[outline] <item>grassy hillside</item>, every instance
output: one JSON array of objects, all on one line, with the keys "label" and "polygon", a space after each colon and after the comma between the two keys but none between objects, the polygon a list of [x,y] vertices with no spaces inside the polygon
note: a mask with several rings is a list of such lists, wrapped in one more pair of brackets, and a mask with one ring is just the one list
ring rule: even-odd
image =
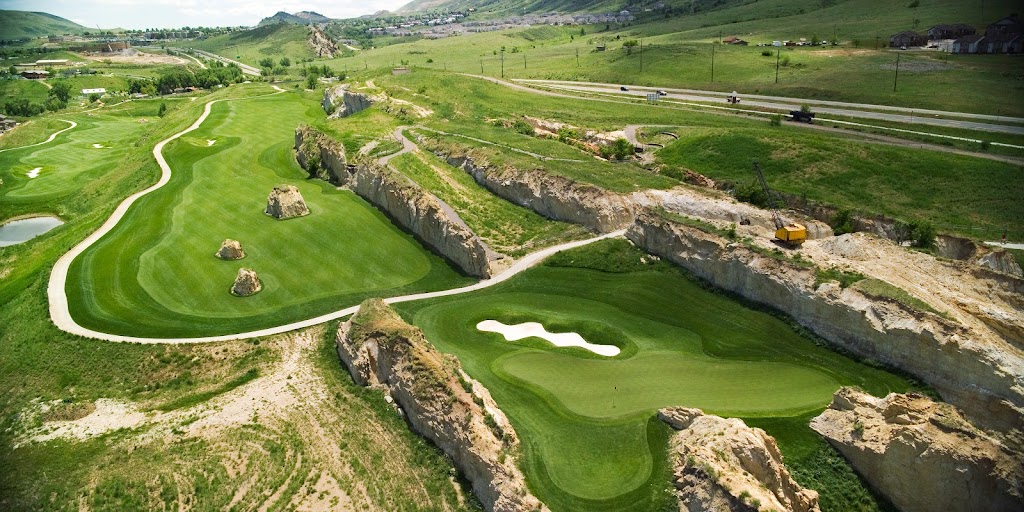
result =
[{"label": "grassy hillside", "polygon": [[190,46],[223,55],[257,67],[260,60],[269,57],[275,58],[288,57],[294,62],[315,56],[308,44],[308,30],[305,26],[287,23],[273,23],[250,30],[218,36],[204,40],[190,42]]},{"label": "grassy hillside", "polygon": [[50,35],[81,34],[86,28],[71,21],[48,13],[7,10],[0,10],[0,39],[7,40],[26,38],[31,38]]}]

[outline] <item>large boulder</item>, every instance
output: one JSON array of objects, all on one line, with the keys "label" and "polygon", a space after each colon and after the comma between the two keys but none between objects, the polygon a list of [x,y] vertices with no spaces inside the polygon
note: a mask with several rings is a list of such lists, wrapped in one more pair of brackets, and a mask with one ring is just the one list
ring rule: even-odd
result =
[{"label": "large boulder", "polygon": [[803,488],[793,480],[783,463],[782,456],[773,438],[760,429],[748,427],[742,420],[706,415],[699,409],[672,407],[659,410],[658,417],[678,431],[670,440],[670,462],[673,468],[673,480],[680,511],[727,511],[744,512],[762,510],[805,512],[819,512],[817,492]]},{"label": "large boulder", "polygon": [[248,268],[240,268],[233,285],[231,289],[231,293],[236,296],[243,297],[252,295],[258,292],[262,289],[262,285],[255,271]]},{"label": "large boulder", "polygon": [[871,485],[905,512],[948,511],[1001,511],[1024,510],[1024,455],[1009,448],[996,439],[968,423],[952,405],[937,402],[918,394],[890,394],[881,400],[850,387],[837,391],[829,408],[811,421],[811,427],[829,441]]},{"label": "large boulder", "polygon": [[239,241],[229,239],[225,239],[216,254],[217,257],[224,260],[238,260],[246,257]]},{"label": "large boulder", "polygon": [[265,213],[278,219],[285,219],[307,215],[309,211],[299,191],[296,187],[289,185],[282,185],[273,189],[268,198],[267,205]]}]

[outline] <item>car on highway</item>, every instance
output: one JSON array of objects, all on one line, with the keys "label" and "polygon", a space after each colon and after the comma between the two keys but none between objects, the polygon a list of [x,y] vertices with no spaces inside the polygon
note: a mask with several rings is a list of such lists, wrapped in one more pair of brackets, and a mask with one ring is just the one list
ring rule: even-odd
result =
[{"label": "car on highway", "polygon": [[629,88],[625,86],[620,86],[620,91],[629,91]]},{"label": "car on highway", "polygon": [[668,93],[666,91],[662,90],[657,90],[656,93],[660,96],[667,96]]}]

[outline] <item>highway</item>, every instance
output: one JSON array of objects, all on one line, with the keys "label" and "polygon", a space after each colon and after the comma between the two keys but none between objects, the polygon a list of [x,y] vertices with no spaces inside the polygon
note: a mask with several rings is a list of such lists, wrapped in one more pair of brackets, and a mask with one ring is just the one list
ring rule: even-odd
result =
[{"label": "highway", "polygon": [[[1020,135],[1024,135],[1024,118],[906,108],[881,105],[836,102],[821,100],[740,94],[741,106],[766,108],[786,112],[800,109],[803,104],[810,105],[815,113],[857,118],[965,129]],[[584,82],[515,79],[516,83],[553,90],[641,97],[658,90],[659,88],[627,85],[628,91],[620,90],[621,85]],[[682,100],[718,104],[725,104],[725,97],[731,93],[685,89],[662,88],[668,95],[661,97],[665,100]],[[1006,123],[1020,123],[1019,125],[997,124],[983,121],[992,121]],[[946,119],[953,116],[960,119]]]},{"label": "highway", "polygon": [[201,50],[195,49],[187,50],[179,48],[173,48],[173,50],[182,52],[183,53],[190,51],[205,57],[222,62],[226,64],[235,64],[239,66],[244,74],[255,76],[261,76],[262,74],[260,69],[219,55]]}]

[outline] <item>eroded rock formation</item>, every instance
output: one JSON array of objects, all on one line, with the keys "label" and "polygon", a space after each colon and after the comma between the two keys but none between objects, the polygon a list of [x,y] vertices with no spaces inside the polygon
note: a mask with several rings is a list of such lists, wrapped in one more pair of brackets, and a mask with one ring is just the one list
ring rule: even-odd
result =
[{"label": "eroded rock formation", "polygon": [[627,238],[650,253],[676,263],[713,285],[782,311],[821,337],[850,352],[907,371],[940,391],[944,398],[964,409],[980,425],[999,430],[1020,429],[1024,423],[1024,358],[1020,349],[1000,339],[979,336],[962,325],[936,314],[909,308],[897,302],[867,295],[854,286],[843,288],[833,281],[816,286],[815,268],[763,250],[758,251],[744,244],[645,212],[627,232]]},{"label": "eroded rock formation", "polygon": [[333,41],[318,27],[314,25],[310,27],[310,34],[309,43],[315,53],[319,57],[334,58],[339,52],[339,50]]},{"label": "eroded rock formation", "polygon": [[439,353],[425,338],[420,330],[406,323],[380,299],[371,299],[361,304],[359,311],[339,327],[336,340],[338,354],[357,384],[381,389],[390,396],[401,410],[412,428],[442,449],[471,483],[475,494],[490,512],[522,512],[547,509],[526,487],[524,476],[514,461],[519,452],[519,439],[484,387],[465,376],[457,358]]},{"label": "eroded rock formation", "polygon": [[295,141],[296,159],[300,165],[309,172],[310,176],[341,186],[347,184],[350,174],[347,167],[347,160],[343,145],[319,131],[307,126],[303,125],[296,128]]},{"label": "eroded rock formation", "polygon": [[265,211],[266,214],[278,219],[287,219],[301,216],[308,215],[309,211],[299,191],[295,186],[289,185],[283,185],[274,188],[268,197],[267,205]]},{"label": "eroded rock formation", "polygon": [[229,239],[225,239],[216,254],[217,257],[224,260],[237,260],[246,257],[239,241]]},{"label": "eroded rock formation", "polygon": [[296,146],[298,162],[311,171],[314,159],[308,155],[320,155],[319,168],[325,168],[331,182],[340,185],[345,185],[358,195],[383,211],[399,225],[411,232],[431,250],[450,261],[463,272],[472,276],[486,278],[492,276],[492,263],[500,257],[488,249],[487,245],[466,226],[450,208],[446,208],[437,198],[405,177],[375,162],[365,161],[353,166],[343,164],[343,152],[334,141],[322,134],[306,127],[300,127],[296,132]]},{"label": "eroded rock formation", "polygon": [[366,109],[372,105],[374,100],[368,95],[349,91],[349,84],[343,84],[334,87],[330,87],[325,90],[322,102],[322,106],[328,114],[330,118],[341,118],[349,116]]},{"label": "eroded rock formation", "polygon": [[547,218],[580,224],[595,231],[605,233],[621,229],[629,225],[633,219],[633,204],[628,198],[592,185],[572,181],[566,178],[550,174],[540,169],[525,171],[476,164],[471,156],[447,155],[447,163],[468,172],[480,184],[495,194],[511,202],[530,209]]},{"label": "eroded rock formation", "polygon": [[657,416],[678,431],[670,440],[670,462],[673,468],[673,482],[681,511],[737,511],[768,510],[802,512],[815,512],[819,510],[817,492],[803,488],[793,480],[783,464],[782,456],[773,438],[760,429],[748,427],[741,419],[726,419],[712,415],[705,415],[701,410],[678,407],[660,409]]},{"label": "eroded rock formation", "polygon": [[953,406],[935,402],[921,395],[892,393],[881,400],[851,388],[843,388],[836,393],[829,408],[811,421],[811,427],[822,435],[850,461],[855,470],[904,512],[951,511],[974,512],[1024,510],[1024,454],[1012,452],[999,442],[969,424]]},{"label": "eroded rock formation", "polygon": [[238,272],[235,280],[231,288],[231,293],[236,296],[243,297],[252,295],[258,292],[262,289],[262,285],[256,273],[253,269],[245,268],[240,268]]}]

